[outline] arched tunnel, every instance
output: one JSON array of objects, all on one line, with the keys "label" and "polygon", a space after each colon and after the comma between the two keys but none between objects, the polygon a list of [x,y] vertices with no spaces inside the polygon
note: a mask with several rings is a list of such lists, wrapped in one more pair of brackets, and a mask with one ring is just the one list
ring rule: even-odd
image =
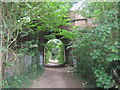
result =
[{"label": "arched tunnel", "polygon": [[64,64],[69,64],[73,65],[71,63],[73,62],[69,60],[69,57],[70,53],[69,55],[70,49],[68,49],[66,48],[70,45],[67,44],[71,41],[68,39],[67,39],[60,35],[56,35],[55,38],[56,39],[60,40],[64,45],[64,58],[65,62],[63,64],[55,65],[47,65],[44,63],[45,59],[45,44],[50,40],[52,39],[46,39],[45,36],[51,34],[50,32],[45,32],[45,31],[41,33],[40,32],[39,38],[39,42],[44,44],[39,45],[39,50],[41,53],[42,61],[42,65],[48,67],[60,67],[66,65]]}]

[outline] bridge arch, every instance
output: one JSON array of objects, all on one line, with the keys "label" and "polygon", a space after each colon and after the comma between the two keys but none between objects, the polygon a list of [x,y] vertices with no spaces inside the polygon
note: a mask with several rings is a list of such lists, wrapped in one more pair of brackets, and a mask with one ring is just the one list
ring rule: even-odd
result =
[{"label": "bridge arch", "polygon": [[[46,66],[45,61],[44,63],[45,59],[45,50],[46,52],[45,47],[46,43],[50,41],[48,40],[53,40],[51,39],[46,39],[45,36],[48,35],[53,34],[51,32],[45,31],[44,32],[40,32],[39,37],[40,46],[39,44],[39,50],[41,53],[40,57],[42,58],[40,59],[42,63],[41,64],[41,65]],[[69,58],[69,49],[67,49],[68,45],[68,43],[71,41],[68,39],[64,38],[64,36],[58,35],[56,35],[54,39],[60,40],[63,44],[64,46],[64,60],[65,60],[64,64],[57,65],[60,66],[64,66],[64,65],[69,63],[68,56]],[[50,67],[52,67],[51,65]],[[53,33],[54,33],[54,32],[53,31]],[[42,44],[41,45],[41,43],[42,43]]]}]

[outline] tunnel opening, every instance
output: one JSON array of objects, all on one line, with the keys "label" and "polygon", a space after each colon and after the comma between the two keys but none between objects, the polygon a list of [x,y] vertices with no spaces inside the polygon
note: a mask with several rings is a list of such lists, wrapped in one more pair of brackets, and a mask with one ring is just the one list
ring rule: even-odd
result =
[{"label": "tunnel opening", "polygon": [[65,46],[61,40],[57,39],[51,39],[48,41],[47,42],[44,47],[44,66],[49,67],[57,67],[64,66],[65,62],[66,62],[65,57]]}]

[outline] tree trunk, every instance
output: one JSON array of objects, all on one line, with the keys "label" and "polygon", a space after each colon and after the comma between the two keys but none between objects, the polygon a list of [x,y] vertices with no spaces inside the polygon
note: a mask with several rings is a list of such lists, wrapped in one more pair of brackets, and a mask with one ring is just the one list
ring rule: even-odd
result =
[{"label": "tree trunk", "polygon": [[2,41],[3,43],[2,36],[2,4],[1,6],[2,3],[0,1],[0,90],[2,87]]}]

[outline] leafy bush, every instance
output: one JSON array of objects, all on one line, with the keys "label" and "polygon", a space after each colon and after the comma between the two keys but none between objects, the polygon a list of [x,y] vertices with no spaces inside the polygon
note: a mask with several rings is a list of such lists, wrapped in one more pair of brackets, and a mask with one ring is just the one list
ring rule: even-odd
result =
[{"label": "leafy bush", "polygon": [[[90,3],[87,3],[85,7],[84,6],[83,11],[80,11],[82,15],[86,17],[87,18],[89,17],[94,18],[94,22],[92,29],[88,27],[81,28],[83,29],[78,28],[74,31],[72,32],[76,33],[76,40],[71,42],[72,43],[71,47],[75,49],[72,50],[72,54],[76,57],[77,61],[77,67],[75,68],[77,72],[78,73],[85,79],[89,82],[95,87],[109,88],[119,86],[119,84],[113,76],[117,77],[116,76],[113,72],[113,67],[115,71],[119,71],[120,69],[114,68],[118,66],[119,66],[117,63],[115,67],[110,63],[114,62],[118,63],[120,62],[120,58],[118,56],[118,47],[119,49],[118,42],[118,26],[117,9],[118,11],[117,3],[102,2],[96,3],[98,2],[94,2]],[[120,76],[118,75],[117,79],[119,80]]]},{"label": "leafy bush", "polygon": [[101,68],[94,68],[93,72],[94,72],[96,79],[96,81],[97,85],[96,83],[97,87],[101,87],[102,89],[102,87],[107,88],[111,88],[109,87],[113,86],[114,81],[112,80],[112,76],[110,76],[106,73],[104,68],[103,67]]},{"label": "leafy bush", "polygon": [[50,62],[49,59],[50,59],[52,55],[50,51],[51,50],[47,50],[45,54],[45,63],[49,63]]},{"label": "leafy bush", "polygon": [[64,46],[65,45],[61,44],[58,46],[60,47],[60,51],[59,51],[57,59],[60,61],[57,63],[62,64],[65,62],[64,59]]}]

